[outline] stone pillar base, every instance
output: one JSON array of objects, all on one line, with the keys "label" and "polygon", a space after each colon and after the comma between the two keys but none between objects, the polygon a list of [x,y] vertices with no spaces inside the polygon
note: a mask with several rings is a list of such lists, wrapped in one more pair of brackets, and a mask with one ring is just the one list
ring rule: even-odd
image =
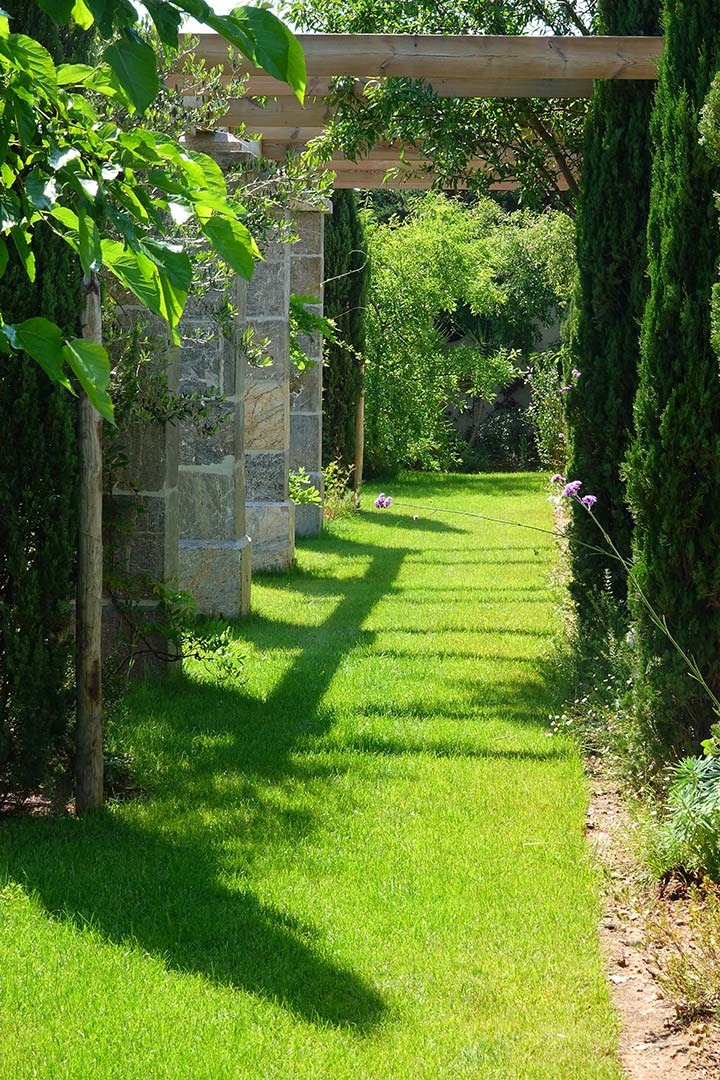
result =
[{"label": "stone pillar base", "polygon": [[[323,523],[323,507],[321,502],[320,506],[300,504],[295,507],[295,536],[300,537],[314,537],[321,534]],[[324,499],[324,486],[322,473],[308,473],[309,479],[312,485],[320,492],[320,497]]]},{"label": "stone pillar base", "polygon": [[251,560],[251,543],[249,535],[235,541],[215,540],[193,540],[181,539],[179,543],[179,580],[181,589],[190,593],[197,600],[199,612],[231,618],[247,614],[250,604]]},{"label": "stone pillar base", "polygon": [[177,647],[162,634],[150,627],[162,619],[157,602],[143,599],[128,609],[127,619],[107,595],[103,598],[102,613],[102,654],[106,678],[129,676],[132,680],[175,674],[181,668]]},{"label": "stone pillar base", "polygon": [[294,561],[295,512],[297,507],[288,500],[280,502],[267,502],[251,501],[246,503],[246,526],[252,541],[252,571],[279,570],[287,570]]}]

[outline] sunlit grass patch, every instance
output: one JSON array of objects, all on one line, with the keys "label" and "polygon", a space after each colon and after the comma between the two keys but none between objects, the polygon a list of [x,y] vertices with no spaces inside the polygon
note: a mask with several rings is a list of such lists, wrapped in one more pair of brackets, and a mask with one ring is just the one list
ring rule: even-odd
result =
[{"label": "sunlit grass patch", "polygon": [[200,667],[164,684],[135,688],[119,739],[133,755],[146,798],[110,807],[96,819],[2,823],[2,890],[0,898],[0,1047],[4,1073],[15,1078],[241,1078],[251,1080],[619,1080],[614,1026],[597,946],[598,885],[582,834],[586,792],[581,765],[568,741],[545,735],[553,695],[539,674],[555,616],[548,580],[553,540],[515,528],[416,509],[432,503],[549,526],[549,510],[539,477],[413,478],[393,486],[393,507],[338,520],[320,540],[301,544],[294,572],[255,579],[252,617],[234,628],[247,653],[243,682],[215,679]]}]

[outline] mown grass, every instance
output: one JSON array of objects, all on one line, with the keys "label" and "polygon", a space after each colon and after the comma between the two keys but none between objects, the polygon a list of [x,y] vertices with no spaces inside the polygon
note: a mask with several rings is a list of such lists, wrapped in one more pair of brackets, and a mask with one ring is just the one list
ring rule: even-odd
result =
[{"label": "mown grass", "polygon": [[541,477],[411,478],[393,485],[394,507],[338,521],[320,540],[302,544],[295,572],[254,582],[252,617],[235,629],[247,653],[244,682],[190,670],[167,684],[134,689],[117,737],[133,752],[146,796],[86,819],[4,821],[0,828],[0,1075],[16,1080],[231,1078],[271,1080],[618,1080],[614,1027],[597,947],[598,883],[583,840],[585,789],[580,761],[570,745],[544,734],[553,703],[538,666],[554,630],[553,590],[547,587],[554,542],[545,535],[417,508],[436,504],[547,526],[551,522]]}]

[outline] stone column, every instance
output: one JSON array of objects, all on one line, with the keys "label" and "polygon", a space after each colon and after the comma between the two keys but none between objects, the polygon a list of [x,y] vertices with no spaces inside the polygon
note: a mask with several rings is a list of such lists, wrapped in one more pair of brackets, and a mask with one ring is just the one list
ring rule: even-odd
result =
[{"label": "stone column", "polygon": [[[223,312],[228,296],[218,290],[190,299],[181,326],[180,391],[205,395],[219,389],[225,400],[214,409],[220,426],[212,433],[187,423],[181,424],[179,460],[179,579],[181,588],[192,594],[202,612],[230,617],[246,614],[250,604],[251,568],[250,539],[246,530],[244,468],[244,373],[240,347],[246,291],[245,283],[236,278],[230,288],[230,299],[237,312],[229,328]],[[189,148],[208,154],[224,168],[256,158],[257,149],[225,132],[197,133],[183,140]]]},{"label": "stone column", "polygon": [[[313,363],[302,372],[295,370],[291,373],[290,394],[290,455],[289,466],[291,470],[305,469],[314,485],[323,493],[322,462],[322,340],[318,333],[302,342],[303,349]],[[293,222],[299,238],[298,242],[290,246],[290,290],[292,294],[313,297],[318,303],[309,308],[321,315],[323,310],[324,255],[323,249],[325,213],[329,212],[331,205],[329,201],[325,209],[297,207],[293,213]],[[296,509],[296,536],[313,536],[320,534],[323,518],[321,506],[300,505]]]},{"label": "stone column", "polygon": [[246,328],[252,331],[256,345],[266,340],[271,363],[263,367],[245,361],[245,468],[247,495],[247,530],[252,539],[252,570],[286,569],[294,560],[295,506],[288,499],[289,439],[289,325],[290,257],[288,244],[273,241],[265,248],[263,261],[257,264],[247,291]]},{"label": "stone column", "polygon": [[[196,424],[184,422],[180,427],[179,474],[179,579],[181,588],[193,595],[201,612],[233,617],[247,613],[250,602],[250,540],[246,532],[243,460],[243,369],[238,347],[237,326],[222,332],[221,312],[227,296],[215,291],[190,301],[181,325],[180,390],[205,396],[221,390],[224,400],[213,407],[212,421],[217,421],[217,430],[209,432]],[[242,311],[245,286],[236,280],[231,292],[234,305]]]},{"label": "stone column", "polygon": [[[172,424],[137,421],[130,426],[118,443],[118,436],[109,436],[106,452],[106,462],[119,452],[125,459],[121,481],[115,483],[105,514],[106,590],[103,614],[103,653],[116,659],[118,667],[137,655],[136,673],[142,674],[161,668],[163,655],[174,655],[174,649],[163,636],[147,631],[144,625],[155,621],[159,601],[150,594],[152,584],[176,586],[178,568],[178,430]],[[169,390],[177,389],[177,351],[167,347],[164,341],[164,328],[158,327],[157,350],[153,363],[167,365]],[[135,317],[148,324],[147,312],[131,303],[124,303],[123,314],[129,325]]]}]

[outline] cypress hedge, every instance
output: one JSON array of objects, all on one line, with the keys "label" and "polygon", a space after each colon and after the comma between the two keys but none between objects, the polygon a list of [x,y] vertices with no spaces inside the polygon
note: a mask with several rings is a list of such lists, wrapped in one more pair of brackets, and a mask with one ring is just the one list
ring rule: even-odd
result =
[{"label": "cypress hedge", "polygon": [[[597,84],[585,127],[582,180],[577,219],[578,284],[575,298],[570,357],[581,374],[567,395],[568,477],[583,479],[584,491],[599,497],[594,512],[624,558],[631,559],[632,521],[627,505],[621,469],[631,439],[640,347],[639,328],[647,297],[647,266],[646,239],[651,167],[649,131],[654,85],[646,82],[605,81]],[[571,593],[576,607],[580,640],[590,652],[599,639],[626,629],[626,570],[608,552],[590,550],[603,544],[598,529],[584,508],[574,503],[570,534],[572,572]],[[659,33],[659,0],[600,0],[597,33],[614,35]]]},{"label": "cypress hedge", "polygon": [[[47,781],[49,767],[67,735],[72,717],[72,640],[69,621],[69,601],[72,597],[76,523],[74,405],[68,392],[55,387],[30,358],[4,356],[0,381],[0,429],[3,434],[3,452],[0,456],[0,730],[0,805],[6,797],[25,795]],[[12,260],[0,282],[0,310],[8,323],[43,314],[74,335],[78,333],[81,298],[78,264],[71,250],[48,230],[37,229],[34,246],[37,268],[36,282],[30,283],[17,260]],[[53,22],[33,5],[19,0],[8,0],[2,4],[12,17],[12,30],[40,39],[57,59],[64,57],[64,47]]]},{"label": "cypress hedge", "polygon": [[323,464],[338,460],[348,469],[355,461],[355,429],[358,405],[363,383],[362,356],[365,346],[365,306],[369,277],[366,248],[355,192],[341,189],[333,194],[333,212],[326,222],[325,241],[325,270],[324,313],[337,324],[337,341],[326,343],[325,352],[323,412]]},{"label": "cypress hedge", "polygon": [[[698,115],[720,61],[720,0],[666,0],[664,15],[665,46],[651,127],[655,145],[648,236],[650,292],[642,326],[639,381],[635,410],[636,435],[627,460],[628,494],[635,523],[634,556],[639,585],[654,609],[697,665],[714,693],[720,693],[720,384],[717,358],[711,345],[710,302],[720,251],[720,241],[713,192],[720,189],[720,173],[699,145]],[[709,697],[644,605],[631,591],[638,660],[638,702],[646,736],[663,756],[695,748],[715,718]]]}]

